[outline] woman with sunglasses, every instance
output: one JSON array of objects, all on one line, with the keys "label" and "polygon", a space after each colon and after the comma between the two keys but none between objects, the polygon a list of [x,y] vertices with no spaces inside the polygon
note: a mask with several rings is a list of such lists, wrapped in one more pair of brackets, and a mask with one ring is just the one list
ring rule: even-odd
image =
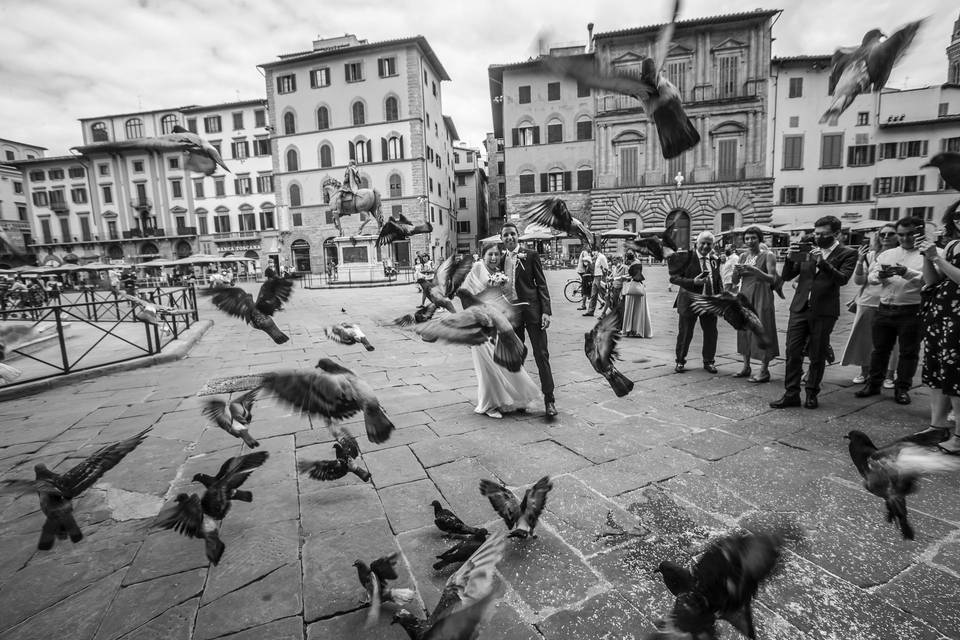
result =
[{"label": "woman with sunglasses", "polygon": [[[881,252],[900,246],[894,222],[881,227],[870,244],[860,246],[857,264],[854,273],[854,283],[861,286],[859,294],[855,299],[857,310],[842,356],[841,364],[845,366],[854,365],[860,366],[860,372],[852,381],[856,384],[864,384],[868,377],[873,346],[872,327],[879,308],[882,284],[868,284],[867,273]],[[898,363],[898,349],[892,352],[883,387],[892,388],[894,372]]]}]

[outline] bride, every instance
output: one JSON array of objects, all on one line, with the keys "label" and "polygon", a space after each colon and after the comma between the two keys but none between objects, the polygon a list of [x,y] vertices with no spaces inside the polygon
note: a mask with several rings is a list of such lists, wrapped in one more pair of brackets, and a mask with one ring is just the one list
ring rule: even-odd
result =
[{"label": "bride", "polygon": [[[493,418],[502,418],[502,411],[526,410],[529,405],[540,401],[541,393],[524,368],[515,373],[509,371],[494,362],[494,343],[487,342],[481,345],[471,347],[472,356],[478,381],[478,401],[474,413],[481,413]],[[475,263],[463,283],[462,288],[476,295],[491,287],[499,289],[505,286],[506,278],[499,268],[501,253],[497,245],[489,245],[483,251],[482,260]]]}]

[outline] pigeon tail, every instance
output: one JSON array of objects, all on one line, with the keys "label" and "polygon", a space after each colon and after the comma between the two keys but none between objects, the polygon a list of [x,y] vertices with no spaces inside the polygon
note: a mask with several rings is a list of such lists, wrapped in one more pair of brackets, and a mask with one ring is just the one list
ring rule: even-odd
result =
[{"label": "pigeon tail", "polygon": [[895,518],[900,529],[904,539],[910,540],[914,540],[914,530],[907,518],[906,500],[904,496],[891,496],[886,501],[889,514]]},{"label": "pigeon tail", "polygon": [[355,465],[351,465],[349,470],[353,473],[364,482],[370,482],[371,478],[371,474],[365,469],[359,466]]},{"label": "pigeon tail", "polygon": [[247,446],[251,448],[255,448],[259,447],[259,442],[245,429],[239,432],[239,436]]},{"label": "pigeon tail", "polygon": [[444,560],[439,560],[433,564],[433,569],[438,571],[443,569],[449,564],[450,564],[448,561]]},{"label": "pigeon tail", "polygon": [[54,546],[58,531],[60,530],[60,525],[55,521],[50,518],[47,518],[43,525],[37,547],[38,549],[43,551],[50,550]]},{"label": "pigeon tail", "polygon": [[501,333],[498,338],[494,352],[494,362],[512,372],[519,372],[527,355],[527,347],[521,342],[514,332],[508,333]]},{"label": "pigeon tail", "polygon": [[218,564],[225,550],[225,544],[220,540],[217,532],[207,533],[205,539],[205,548],[206,556],[211,563],[215,566]]},{"label": "pigeon tail", "polygon": [[71,514],[63,523],[63,529],[73,543],[79,543],[84,537],[74,517]]},{"label": "pigeon tail", "polygon": [[268,334],[273,340],[277,344],[283,344],[289,341],[290,337],[284,334],[275,324],[265,330]]},{"label": "pigeon tail", "polygon": [[250,503],[253,499],[253,495],[251,491],[245,490],[235,490],[231,498],[231,500],[247,502]]},{"label": "pigeon tail", "polygon": [[623,397],[630,393],[634,387],[634,383],[623,374],[614,368],[613,368],[608,372],[603,374],[614,391],[617,397]]},{"label": "pigeon tail", "polygon": [[729,623],[741,633],[752,640],[756,639],[756,633],[753,618],[751,605],[748,601],[741,609],[723,614],[721,617]]},{"label": "pigeon tail", "polygon": [[652,115],[655,124],[662,149],[662,154],[665,159],[671,159],[696,146],[700,141],[700,135],[684,111],[679,101],[670,100],[654,111]]},{"label": "pigeon tail", "polygon": [[379,444],[387,441],[395,428],[393,424],[386,415],[380,405],[367,405],[364,409],[364,417],[367,436],[371,443]]},{"label": "pigeon tail", "polygon": [[375,350],[375,347],[370,343],[366,337],[361,337],[360,341],[363,345],[367,351],[371,351]]}]

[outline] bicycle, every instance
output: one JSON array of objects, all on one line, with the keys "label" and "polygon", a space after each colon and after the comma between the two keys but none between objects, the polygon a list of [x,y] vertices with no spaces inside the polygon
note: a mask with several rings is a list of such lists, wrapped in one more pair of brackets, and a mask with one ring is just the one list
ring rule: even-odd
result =
[{"label": "bicycle", "polygon": [[565,285],[563,290],[564,296],[569,302],[576,303],[582,303],[584,299],[581,280],[578,278],[569,280]]}]

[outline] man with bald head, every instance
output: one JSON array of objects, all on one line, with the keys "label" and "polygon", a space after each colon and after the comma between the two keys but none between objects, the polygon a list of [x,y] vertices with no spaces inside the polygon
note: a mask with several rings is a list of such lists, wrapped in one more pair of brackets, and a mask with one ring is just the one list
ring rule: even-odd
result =
[{"label": "man with bald head", "polygon": [[717,317],[712,315],[697,315],[690,307],[691,300],[688,291],[706,295],[716,295],[723,291],[719,262],[713,254],[714,236],[707,230],[697,236],[695,251],[684,251],[673,254],[668,261],[670,283],[678,285],[680,289],[674,305],[679,315],[678,336],[677,334],[675,372],[680,373],[685,371],[686,358],[698,318],[703,335],[703,346],[702,350],[703,368],[710,373],[718,373],[714,363],[717,346]]}]

